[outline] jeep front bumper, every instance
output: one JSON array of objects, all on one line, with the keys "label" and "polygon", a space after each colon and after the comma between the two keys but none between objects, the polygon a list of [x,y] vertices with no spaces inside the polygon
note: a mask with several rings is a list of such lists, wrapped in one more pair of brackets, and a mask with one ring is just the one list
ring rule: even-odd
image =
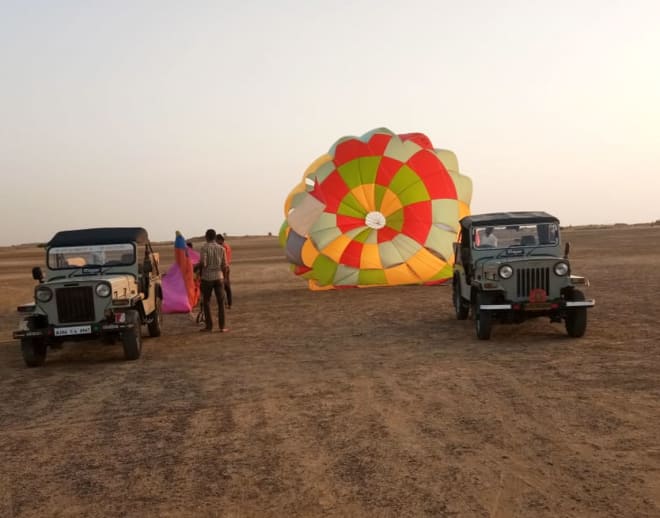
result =
[{"label": "jeep front bumper", "polygon": [[480,310],[499,311],[513,310],[518,311],[559,310],[576,308],[581,307],[595,307],[595,299],[589,299],[591,300],[577,301],[552,302],[536,303],[529,302],[494,304],[483,304],[479,306]]},{"label": "jeep front bumper", "polygon": [[99,323],[71,326],[55,326],[51,325],[40,329],[21,329],[13,332],[12,335],[14,339],[30,337],[42,337],[73,340],[79,337],[91,337],[100,336],[105,334],[116,333],[136,327],[136,323],[128,323],[105,322]]}]

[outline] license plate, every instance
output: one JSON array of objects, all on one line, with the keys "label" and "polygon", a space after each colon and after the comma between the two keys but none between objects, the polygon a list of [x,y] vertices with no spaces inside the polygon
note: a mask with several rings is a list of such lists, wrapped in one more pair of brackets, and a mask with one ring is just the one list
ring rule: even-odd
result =
[{"label": "license plate", "polygon": [[529,303],[525,305],[525,309],[529,311],[535,311],[546,310],[551,309],[551,303]]},{"label": "license plate", "polygon": [[91,325],[85,325],[81,326],[63,327],[54,329],[54,336],[69,336],[76,335],[87,334],[91,333]]}]

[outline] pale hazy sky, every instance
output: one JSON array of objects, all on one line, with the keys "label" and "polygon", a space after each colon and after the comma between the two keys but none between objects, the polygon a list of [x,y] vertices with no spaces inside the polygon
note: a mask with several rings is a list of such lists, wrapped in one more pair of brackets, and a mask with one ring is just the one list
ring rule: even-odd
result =
[{"label": "pale hazy sky", "polygon": [[57,230],[103,226],[145,226],[153,240],[172,240],[177,229],[187,237],[202,235],[208,226],[232,235],[277,233],[284,218],[283,202],[308,165],[343,135],[360,135],[380,126],[398,133],[424,132],[436,147],[455,151],[462,171],[473,180],[472,213],[506,210],[547,210],[567,225],[648,222],[660,219],[660,1],[518,1],[364,0],[180,1],[0,0],[0,169],[2,193],[0,245],[47,241]]}]

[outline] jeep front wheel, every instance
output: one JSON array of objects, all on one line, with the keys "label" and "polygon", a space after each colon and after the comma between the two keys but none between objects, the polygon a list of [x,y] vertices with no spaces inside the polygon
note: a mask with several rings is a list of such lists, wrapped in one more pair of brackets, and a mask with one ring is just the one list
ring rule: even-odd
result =
[{"label": "jeep front wheel", "polygon": [[[568,310],[565,319],[565,325],[567,333],[570,337],[577,338],[581,337],[585,334],[587,325],[587,311],[586,307],[577,307]],[[585,298],[584,294],[580,290],[574,289],[567,299],[571,301],[584,301]]]},{"label": "jeep front wheel", "polygon": [[28,337],[21,339],[21,350],[25,364],[29,367],[34,367],[41,366],[45,363],[47,352],[47,346],[44,339],[39,337]]},{"label": "jeep front wheel", "polygon": [[459,320],[464,320],[468,318],[469,312],[469,304],[464,301],[461,294],[460,283],[460,279],[456,276],[453,281],[453,300],[456,317]]},{"label": "jeep front wheel", "polygon": [[135,310],[126,311],[126,323],[134,324],[132,327],[124,329],[121,334],[121,338],[123,346],[125,358],[127,360],[135,360],[139,358],[141,354],[141,347],[142,343],[141,336],[141,323],[139,313]]},{"label": "jeep front wheel", "polygon": [[488,310],[480,310],[480,305],[487,303],[487,297],[480,293],[476,294],[474,306],[474,314],[476,333],[478,338],[482,340],[489,340],[491,336],[492,324],[492,313]]}]

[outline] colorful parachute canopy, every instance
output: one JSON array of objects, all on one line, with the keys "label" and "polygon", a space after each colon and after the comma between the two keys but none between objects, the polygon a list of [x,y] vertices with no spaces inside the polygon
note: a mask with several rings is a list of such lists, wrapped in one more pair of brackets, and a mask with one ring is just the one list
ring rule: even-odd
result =
[{"label": "colorful parachute canopy", "polygon": [[163,277],[162,282],[163,298],[162,313],[186,313],[191,311],[196,305],[199,299],[199,287],[194,278],[193,271],[193,266],[199,262],[199,253],[193,249],[188,247],[185,240],[179,231],[177,231],[174,243],[175,251],[175,262],[168,270]]},{"label": "colorful parachute canopy", "polygon": [[315,160],[304,173],[302,182],[292,190],[285,202],[285,220],[281,228],[279,238],[295,273],[307,279],[311,289],[388,285],[441,283],[452,276],[452,243],[456,240],[461,217],[468,215],[472,192],[472,181],[460,173],[456,156],[451,151],[435,149],[426,134],[416,133],[396,135],[386,128],[379,128],[359,137],[343,137],[332,146],[329,152]]}]

